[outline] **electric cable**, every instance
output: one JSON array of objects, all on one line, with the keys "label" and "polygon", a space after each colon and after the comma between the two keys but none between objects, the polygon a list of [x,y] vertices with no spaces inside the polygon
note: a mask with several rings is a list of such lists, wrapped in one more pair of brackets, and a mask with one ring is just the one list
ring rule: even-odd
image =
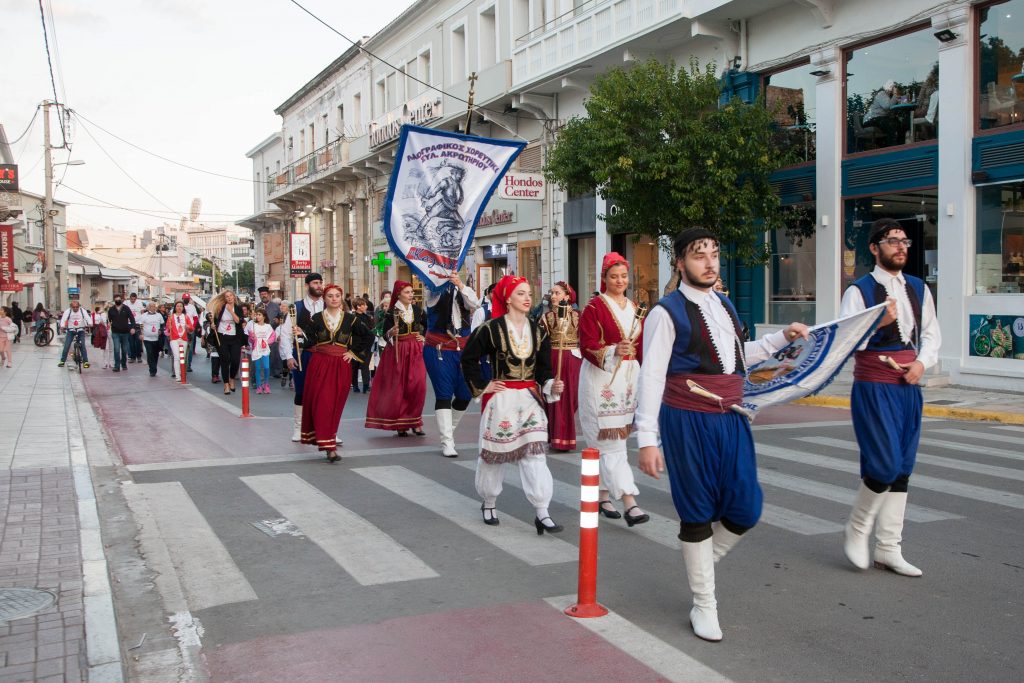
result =
[{"label": "electric cable", "polygon": [[63,144],[62,147],[67,145],[66,133],[63,118],[60,114],[59,101],[57,94],[57,89],[50,49],[43,0],[39,0],[39,6],[46,53],[50,77],[54,99],[54,104],[58,106],[58,119],[61,128]]}]

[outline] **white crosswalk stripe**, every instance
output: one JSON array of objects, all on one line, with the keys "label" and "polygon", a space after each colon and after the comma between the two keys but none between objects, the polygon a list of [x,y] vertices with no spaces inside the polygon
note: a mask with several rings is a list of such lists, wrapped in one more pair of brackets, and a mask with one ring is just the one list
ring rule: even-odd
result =
[{"label": "white crosswalk stripe", "polygon": [[[936,491],[979,501],[1001,505],[1017,509],[1024,509],[1024,495],[946,480],[914,473],[912,487]],[[859,464],[854,460],[844,460],[788,448],[761,444],[756,447],[759,455],[795,462],[814,467],[819,467],[853,474],[860,476]]]},{"label": "white crosswalk stripe", "polygon": [[1024,427],[1019,426],[1005,425],[994,427],[1000,430],[1024,434]]},{"label": "white crosswalk stripe", "polygon": [[372,585],[438,577],[437,573],[410,551],[365,519],[344,507],[296,475],[290,473],[241,477],[243,482],[302,531],[306,536],[323,550],[361,585]]},{"label": "white crosswalk stripe", "polygon": [[992,441],[1012,444],[1018,446],[1024,446],[1024,438],[1015,436],[968,430],[949,428],[940,428],[942,429],[929,430],[928,434],[938,434],[963,438],[978,439],[985,441]]},{"label": "white crosswalk stripe", "polygon": [[991,447],[987,445],[980,446],[970,445],[952,441],[926,438],[922,437],[919,442],[921,445],[938,447],[949,450],[953,450],[980,456],[991,456],[1020,461],[1024,461],[1024,453],[1017,451],[1013,451]]},{"label": "white crosswalk stripe", "polygon": [[578,560],[578,551],[575,546],[549,535],[537,536],[533,527],[507,515],[500,515],[501,522],[499,526],[486,526],[479,515],[480,503],[402,466],[357,467],[352,471],[406,499],[446,519],[526,563],[533,566],[572,562]]},{"label": "white crosswalk stripe", "polygon": [[[1024,481],[1024,470],[1018,470],[931,455],[919,451],[916,457],[917,462],[941,467],[1013,480]],[[843,440],[827,437],[797,437],[798,441],[858,452],[859,450],[857,444]]]}]

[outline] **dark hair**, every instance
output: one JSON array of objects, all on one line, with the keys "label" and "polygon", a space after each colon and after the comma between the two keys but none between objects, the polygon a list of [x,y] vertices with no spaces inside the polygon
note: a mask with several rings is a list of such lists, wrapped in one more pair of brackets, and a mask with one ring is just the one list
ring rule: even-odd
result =
[{"label": "dark hair", "polygon": [[686,252],[693,243],[706,240],[713,240],[717,245],[718,241],[714,233],[705,228],[699,227],[694,227],[682,231],[675,239],[673,243],[673,251],[675,258],[683,258]]},{"label": "dark hair", "polygon": [[871,226],[871,230],[869,236],[869,244],[877,244],[883,240],[891,230],[898,229],[903,230],[902,225],[896,220],[892,218],[882,218],[875,221]]},{"label": "dark hair", "polygon": [[356,308],[361,305],[365,305],[369,308],[369,303],[367,299],[363,297],[356,297],[352,299],[351,304],[352,308]]}]

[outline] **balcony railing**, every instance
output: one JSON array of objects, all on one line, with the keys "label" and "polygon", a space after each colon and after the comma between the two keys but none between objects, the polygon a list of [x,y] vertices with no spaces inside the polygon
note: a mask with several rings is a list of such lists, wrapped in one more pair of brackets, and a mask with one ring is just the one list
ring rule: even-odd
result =
[{"label": "balcony railing", "polygon": [[311,178],[340,165],[343,160],[343,149],[344,139],[339,139],[304,156],[284,169],[277,175],[268,179],[267,183],[268,195],[279,194],[296,186],[307,183]]}]

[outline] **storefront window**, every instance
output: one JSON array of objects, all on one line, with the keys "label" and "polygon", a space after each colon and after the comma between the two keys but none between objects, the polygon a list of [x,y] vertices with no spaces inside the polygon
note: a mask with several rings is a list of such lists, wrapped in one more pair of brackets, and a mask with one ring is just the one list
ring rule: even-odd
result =
[{"label": "storefront window", "polygon": [[[815,238],[813,234],[800,240],[791,238],[783,228],[770,233],[770,239],[772,256],[768,271],[769,281],[768,323],[787,324],[794,321],[815,324],[816,291],[815,277],[816,263]],[[811,204],[793,208],[798,213],[792,220],[815,222],[815,205]]]},{"label": "storefront window", "polygon": [[660,289],[658,285],[659,274],[658,269],[658,249],[655,239],[646,235],[638,236],[621,234],[612,236],[612,250],[624,255],[630,265],[630,281],[627,295],[636,302],[642,302],[652,307],[661,297]]},{"label": "storefront window", "polygon": [[518,247],[518,271],[516,275],[527,278],[531,287],[531,293],[534,307],[539,304],[543,295],[541,248],[539,240],[519,242]]},{"label": "storefront window", "polygon": [[844,237],[842,267],[843,285],[844,289],[852,284],[854,280],[871,271],[875,265],[875,260],[869,249],[868,240],[872,222],[881,218],[892,218],[898,220],[912,243],[903,272],[923,279],[931,291],[933,299],[937,301],[938,262],[937,190],[926,190],[917,192],[884,195],[846,200],[845,205]]},{"label": "storefront window", "polygon": [[816,84],[817,77],[810,74],[810,66],[805,63],[788,69],[764,76],[765,103],[769,111],[773,112],[777,127],[772,138],[777,145],[793,152],[796,163],[815,160]]},{"label": "storefront window", "polygon": [[979,129],[990,129],[1024,122],[1024,0],[1009,0],[980,9],[978,25],[979,111]]},{"label": "storefront window", "polygon": [[1018,294],[1024,292],[1024,181],[977,188],[977,202],[975,282],[977,294],[1001,293],[1006,294]]},{"label": "storefront window", "polygon": [[846,87],[847,151],[853,153],[935,139],[939,120],[938,103],[939,74],[938,69],[938,42],[930,28],[894,37],[884,41],[848,50],[845,55]]}]

